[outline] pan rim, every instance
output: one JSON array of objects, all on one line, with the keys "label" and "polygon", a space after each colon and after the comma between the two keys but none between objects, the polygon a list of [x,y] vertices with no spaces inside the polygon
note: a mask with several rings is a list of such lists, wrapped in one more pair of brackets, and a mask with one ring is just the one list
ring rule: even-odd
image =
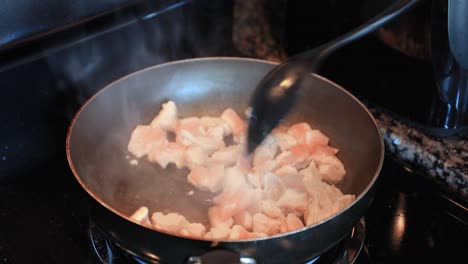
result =
[{"label": "pan rim", "polygon": [[[103,92],[116,84],[139,74],[159,68],[177,64],[188,63],[194,63],[202,61],[247,61],[272,65],[277,65],[280,63],[259,59],[240,57],[204,57],[200,58],[192,58],[173,61],[158,64],[143,68],[123,76],[111,82],[100,89],[83,104],[76,112],[70,124],[68,129],[65,143],[67,160],[70,168],[75,178],[84,190],[96,201],[101,205],[113,213],[126,220],[136,224],[149,230],[177,237],[182,239],[203,241],[208,242],[213,242],[214,240],[192,238],[181,236],[161,230],[147,227],[132,219],[118,210],[110,206],[100,198],[100,196],[88,188],[78,173],[71,158],[70,145],[71,135],[75,124],[82,111],[98,96]],[[239,243],[266,240],[285,237],[291,235],[316,227],[344,213],[363,198],[375,184],[379,177],[384,161],[385,149],[384,140],[374,116],[364,104],[354,95],[338,84],[318,74],[312,73],[312,76],[337,88],[343,92],[361,106],[362,109],[366,112],[373,124],[378,134],[380,146],[380,157],[378,165],[371,180],[361,193],[357,196],[353,202],[336,214],[328,217],[312,225],[306,226],[300,229],[267,237],[236,240],[216,240],[219,243]]]}]

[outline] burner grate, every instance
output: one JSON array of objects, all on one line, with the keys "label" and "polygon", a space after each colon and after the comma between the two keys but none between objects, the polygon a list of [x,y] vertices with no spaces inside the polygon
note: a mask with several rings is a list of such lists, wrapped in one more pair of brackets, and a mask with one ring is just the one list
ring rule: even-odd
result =
[{"label": "burner grate", "polygon": [[[325,253],[305,263],[306,264],[351,264],[355,263],[363,248],[366,234],[366,228],[364,219],[361,219],[353,229],[349,237],[340,242],[338,245],[333,247]],[[138,258],[126,252],[113,243],[96,224],[90,221],[89,230],[89,237],[97,259],[103,264],[151,264]],[[156,264],[160,262],[153,262]]]}]

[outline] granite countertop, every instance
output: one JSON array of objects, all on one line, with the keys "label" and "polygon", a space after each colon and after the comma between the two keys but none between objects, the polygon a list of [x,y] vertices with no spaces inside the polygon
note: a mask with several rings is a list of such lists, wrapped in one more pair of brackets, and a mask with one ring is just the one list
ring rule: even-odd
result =
[{"label": "granite countertop", "polygon": [[[385,142],[386,154],[408,165],[416,171],[437,183],[443,190],[448,191],[464,200],[468,200],[468,141],[460,137],[443,138],[433,137],[425,134],[409,122],[386,109],[369,102],[363,101],[367,106],[376,119]],[[264,6],[265,0],[234,0],[233,40],[236,47],[243,55],[277,62],[285,59],[287,55],[281,46],[272,35],[271,29],[265,16]]]}]

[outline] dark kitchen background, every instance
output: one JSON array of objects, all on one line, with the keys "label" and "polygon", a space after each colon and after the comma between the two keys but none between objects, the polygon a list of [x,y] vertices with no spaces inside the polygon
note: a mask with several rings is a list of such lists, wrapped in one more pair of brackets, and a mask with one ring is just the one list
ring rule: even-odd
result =
[{"label": "dark kitchen background", "polygon": [[[84,102],[105,85],[129,73],[159,63],[187,58],[214,56],[230,56],[253,57],[277,61],[330,40],[348,31],[379,11],[391,1],[343,0],[309,1],[289,0],[274,1],[140,0],[76,1],[72,0],[14,1],[6,0],[0,11],[0,263],[128,263],[116,253],[112,257],[89,237],[88,195],[80,187],[69,169],[65,153],[65,139],[68,127],[75,113]],[[325,63],[322,74],[344,87],[367,103],[382,125],[382,133],[386,133],[387,154],[376,197],[366,217],[367,235],[357,263],[399,263],[405,261],[415,261],[427,263],[460,263],[466,260],[465,250],[468,243],[467,209],[468,185],[468,145],[463,130],[441,137],[432,132],[440,130],[433,118],[438,90],[431,60],[430,33],[431,1],[424,1],[403,19],[333,54]],[[438,174],[411,158],[405,158],[397,148],[420,147],[420,160],[428,153],[434,157],[458,157],[458,163],[449,159]],[[431,151],[428,146],[442,146],[441,155]],[[249,1],[261,9],[248,9]],[[407,142],[408,146],[396,142]]]}]

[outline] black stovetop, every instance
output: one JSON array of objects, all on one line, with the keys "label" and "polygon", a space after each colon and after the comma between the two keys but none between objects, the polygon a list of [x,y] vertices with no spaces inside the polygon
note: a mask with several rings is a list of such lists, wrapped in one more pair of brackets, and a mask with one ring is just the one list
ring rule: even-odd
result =
[{"label": "black stovetop", "polygon": [[[184,58],[206,56],[232,56],[237,54],[228,41],[212,43],[211,34],[197,32],[197,23],[214,23],[202,20],[222,20],[229,16],[213,8],[195,6],[189,8],[203,8],[204,19],[195,18],[184,8],[180,8],[154,18],[134,23],[39,59],[23,64],[0,73],[0,263],[16,264],[31,263],[99,263],[88,235],[89,220],[86,194],[75,180],[67,164],[65,153],[65,137],[71,118],[80,105],[101,87],[119,77],[136,70],[156,63]],[[465,259],[465,252],[468,239],[467,213],[420,176],[405,169],[388,156],[384,164],[374,201],[366,216],[367,234],[364,248],[356,263],[396,263],[414,261],[421,263],[457,263]],[[220,34],[230,39],[229,27],[217,27],[214,34]],[[335,71],[328,71],[328,75],[345,76],[338,66]],[[207,39],[192,39],[196,34],[207,36]],[[197,49],[186,44],[197,42]],[[174,21],[178,21],[178,30],[174,30]],[[374,44],[370,39],[363,47]],[[356,52],[357,46],[353,46],[352,53]]]}]

